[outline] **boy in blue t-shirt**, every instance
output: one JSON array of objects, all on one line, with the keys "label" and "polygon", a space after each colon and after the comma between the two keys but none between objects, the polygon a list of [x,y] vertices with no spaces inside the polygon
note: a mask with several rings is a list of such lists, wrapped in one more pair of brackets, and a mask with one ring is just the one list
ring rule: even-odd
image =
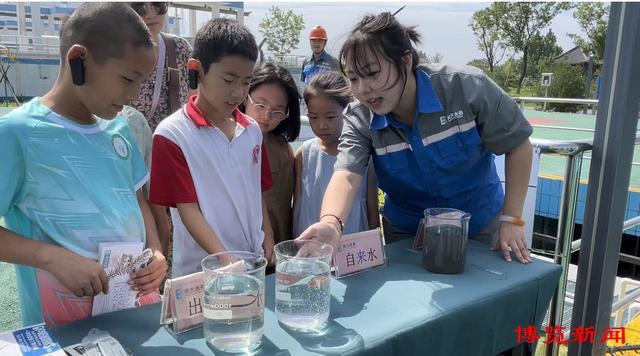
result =
[{"label": "boy in blue t-shirt", "polygon": [[148,206],[140,191],[149,175],[125,119],[117,114],[125,104],[138,97],[142,81],[150,74],[155,63],[155,56],[149,32],[141,18],[125,3],[85,3],[75,10],[62,27],[60,33],[61,65],[59,76],[52,89],[41,98],[37,97],[0,119],[0,150],[3,154],[3,163],[0,167],[0,217],[4,218],[6,228],[0,226],[0,260],[16,264],[23,323],[28,325],[52,320],[41,312],[41,298],[50,298],[42,284],[38,284],[41,270],[46,272],[75,295],[77,299],[70,298],[69,313],[85,298],[108,292],[108,280],[103,268],[96,262],[99,244],[105,242],[143,242],[154,251],[154,262],[131,277],[132,288],[143,295],[157,289],[166,274],[166,265]]}]

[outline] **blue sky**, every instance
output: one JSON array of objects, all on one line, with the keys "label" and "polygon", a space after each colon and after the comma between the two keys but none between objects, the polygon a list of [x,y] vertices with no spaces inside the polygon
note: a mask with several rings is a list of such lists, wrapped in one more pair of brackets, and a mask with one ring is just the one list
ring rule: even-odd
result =
[{"label": "blue sky", "polygon": [[[418,25],[417,29],[423,35],[421,49],[431,56],[437,51],[444,55],[444,62],[455,64],[465,64],[474,58],[483,58],[482,54],[477,48],[474,37],[468,25],[470,19],[474,12],[490,5],[490,3],[470,2],[409,2],[404,10],[397,15],[401,22],[408,25]],[[299,47],[293,54],[307,55],[311,52],[306,37],[310,29],[316,25],[321,25],[327,29],[329,38],[327,49],[331,54],[336,54],[349,31],[364,14],[386,11],[393,12],[402,6],[402,2],[289,2],[245,2],[245,10],[253,12],[245,19],[245,23],[260,42],[262,36],[258,31],[260,22],[268,12],[269,7],[275,5],[284,10],[290,9],[304,16],[305,28],[302,32]],[[557,36],[559,45],[565,50],[573,48],[573,43],[566,33],[582,33],[569,11],[557,16],[550,27]]]}]

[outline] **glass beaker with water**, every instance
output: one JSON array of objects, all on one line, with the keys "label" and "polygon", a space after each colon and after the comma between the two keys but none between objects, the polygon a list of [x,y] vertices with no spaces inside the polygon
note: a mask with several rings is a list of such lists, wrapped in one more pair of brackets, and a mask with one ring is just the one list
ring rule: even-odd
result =
[{"label": "glass beaker with water", "polygon": [[450,208],[432,208],[424,210],[424,234],[423,257],[423,267],[432,272],[446,274],[455,274],[463,272],[465,262],[468,237],[468,226],[471,215],[463,211]]},{"label": "glass beaker with water", "polygon": [[248,352],[258,347],[263,334],[264,314],[264,290],[265,268],[268,262],[263,256],[249,252],[222,252],[205,257],[202,261],[204,284],[204,297],[202,309],[204,320],[204,336],[208,343],[215,348],[225,352]]},{"label": "glass beaker with water", "polygon": [[326,325],[330,311],[330,269],[333,252],[333,246],[317,241],[303,241],[291,240],[278,243],[274,248],[276,255],[276,312],[278,320],[286,326],[294,330],[302,332],[320,330]]}]

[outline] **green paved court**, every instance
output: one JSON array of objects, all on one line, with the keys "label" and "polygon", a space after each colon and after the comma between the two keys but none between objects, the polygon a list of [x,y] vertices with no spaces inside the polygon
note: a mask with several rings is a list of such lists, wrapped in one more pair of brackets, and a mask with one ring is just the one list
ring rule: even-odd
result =
[{"label": "green paved court", "polygon": [[[542,125],[547,126],[591,129],[595,129],[595,115],[589,115],[565,113],[545,112],[529,110],[525,110],[525,114],[532,125]],[[533,137],[547,139],[565,141],[563,140],[584,139],[593,138],[593,132],[581,132],[562,129],[542,128],[535,127]],[[564,174],[565,158],[561,157],[546,155],[542,155],[540,165],[540,174],[557,176],[562,177]],[[640,189],[640,166],[633,166],[631,174],[630,187],[636,189]],[[584,159],[581,174],[581,179],[588,179],[590,160]],[[634,152],[634,162],[640,161],[640,147],[636,146]],[[589,158],[592,154],[588,152],[584,156]]]}]

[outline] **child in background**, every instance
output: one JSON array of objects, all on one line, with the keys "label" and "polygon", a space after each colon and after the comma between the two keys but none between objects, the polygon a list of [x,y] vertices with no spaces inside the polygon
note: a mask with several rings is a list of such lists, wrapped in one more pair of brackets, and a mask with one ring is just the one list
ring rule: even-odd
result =
[{"label": "child in background", "polygon": [[258,51],[254,37],[246,28],[234,20],[219,18],[208,22],[197,32],[192,57],[188,61],[190,89],[198,89],[198,94],[190,98],[184,107],[162,121],[153,135],[150,199],[152,203],[170,207],[173,225],[173,252],[172,279],[202,270],[200,263],[206,255],[226,251],[247,251],[266,255],[272,261],[273,241],[263,233],[261,182],[262,134],[255,121],[241,113],[237,108],[246,98]]},{"label": "child in background", "polygon": [[[342,111],[352,100],[349,84],[343,75],[335,71],[327,71],[317,75],[313,78],[305,89],[303,96],[308,109],[309,122],[313,132],[318,138],[306,140],[296,153],[295,160],[296,183],[294,205],[294,233],[297,237],[309,226],[313,224],[318,220],[324,194],[333,173],[333,169],[338,151],[338,145],[343,124]],[[369,163],[366,184],[362,185],[348,218],[344,225],[343,234],[349,234],[379,227],[377,184],[374,171]]]},{"label": "child in background", "polygon": [[[85,3],[76,9],[63,25],[60,32],[61,66],[58,78],[52,89],[42,97],[37,97],[0,119],[0,150],[3,154],[3,162],[0,166],[0,217],[4,217],[5,228],[0,227],[0,260],[17,264],[16,268],[23,323],[29,325],[45,321],[52,322],[45,304],[53,300],[66,308],[63,312],[71,321],[90,316],[92,296],[108,291],[108,279],[102,266],[97,261],[99,244],[105,242],[143,242],[154,251],[154,262],[133,276],[131,284],[141,295],[157,290],[166,273],[166,261],[161,253],[154,222],[141,190],[149,175],[125,119],[118,115],[124,105],[137,97],[142,82],[152,70],[155,61],[153,47],[148,29],[138,15],[124,3]],[[52,290],[39,283],[41,273],[45,273],[67,290]]]},{"label": "child in background", "polygon": [[273,185],[269,190],[263,193],[263,197],[266,210],[265,219],[269,219],[275,243],[293,238],[291,229],[292,203],[294,187],[294,156],[293,151],[289,143],[297,139],[300,129],[300,96],[295,83],[289,72],[284,67],[268,63],[264,63],[255,68],[249,89],[249,93],[244,106],[244,113],[256,120],[263,134],[265,147],[271,170]]}]

